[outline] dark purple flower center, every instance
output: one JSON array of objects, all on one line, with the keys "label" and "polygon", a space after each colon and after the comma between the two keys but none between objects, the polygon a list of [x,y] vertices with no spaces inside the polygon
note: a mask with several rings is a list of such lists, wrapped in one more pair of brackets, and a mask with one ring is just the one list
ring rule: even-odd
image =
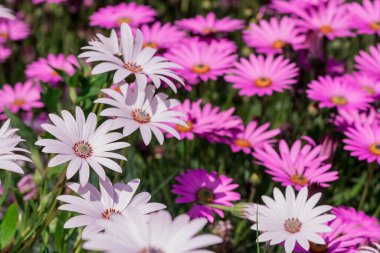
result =
[{"label": "dark purple flower center", "polygon": [[143,69],[140,64],[139,66],[137,63],[130,62],[128,62],[124,64],[124,68],[128,70],[132,73],[135,74],[135,73],[139,73],[143,72]]},{"label": "dark purple flower center", "polygon": [[327,253],[328,248],[326,244],[317,244],[310,242],[310,251],[313,253]]},{"label": "dark purple flower center", "polygon": [[159,249],[154,248],[152,247],[148,247],[150,248],[145,248],[141,251],[138,253],[165,253],[165,252]]},{"label": "dark purple flower center", "polygon": [[299,232],[302,226],[302,224],[299,220],[298,218],[289,218],[288,220],[287,218],[284,224],[284,227],[286,231],[293,234]]},{"label": "dark purple flower center", "polygon": [[76,156],[86,159],[92,156],[93,152],[93,149],[89,143],[83,140],[81,141],[76,142],[72,148]]},{"label": "dark purple flower center", "polygon": [[122,215],[122,213],[120,211],[113,208],[107,208],[109,209],[105,209],[101,215],[103,219],[105,219],[109,220],[111,216],[111,215],[115,214]]},{"label": "dark purple flower center", "polygon": [[137,122],[141,124],[145,124],[150,122],[151,121],[151,117],[149,113],[141,109],[134,109],[131,114],[134,120]]},{"label": "dark purple flower center", "polygon": [[211,203],[215,200],[215,196],[213,191],[211,189],[204,187],[199,189],[196,194],[198,202],[203,203]]}]

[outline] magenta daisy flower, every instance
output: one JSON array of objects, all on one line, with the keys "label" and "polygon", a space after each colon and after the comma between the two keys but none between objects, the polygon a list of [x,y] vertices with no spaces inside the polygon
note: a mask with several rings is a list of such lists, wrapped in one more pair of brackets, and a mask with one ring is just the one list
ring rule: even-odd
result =
[{"label": "magenta daisy flower", "polygon": [[31,79],[48,83],[55,85],[59,83],[62,79],[60,75],[53,69],[58,69],[65,72],[71,76],[76,72],[75,67],[79,67],[77,60],[74,55],[70,55],[66,57],[62,54],[55,55],[50,53],[46,58],[40,58],[36,61],[30,64],[26,68],[25,73],[27,77]]},{"label": "magenta daisy flower", "polygon": [[272,0],[271,3],[271,8],[275,9],[277,12],[287,14],[292,14],[296,13],[301,10],[305,10],[309,8],[318,6],[319,4],[327,2],[329,0]]},{"label": "magenta daisy flower", "polygon": [[344,76],[344,80],[354,86],[356,85],[357,86],[368,92],[370,95],[375,97],[379,97],[380,93],[380,80],[373,77],[374,76],[368,75],[360,72],[356,72],[351,74],[347,74]]},{"label": "magenta daisy flower", "polygon": [[338,173],[330,170],[332,166],[324,161],[329,157],[324,157],[320,155],[321,150],[321,146],[313,147],[309,144],[302,146],[301,141],[297,140],[290,148],[284,140],[279,141],[279,153],[269,144],[265,144],[263,148],[257,148],[253,154],[258,163],[266,168],[266,173],[270,174],[273,180],[279,182],[284,186],[290,185],[294,187],[298,190],[305,186],[309,186],[313,184],[316,184],[322,187],[329,187],[329,183],[338,179]]},{"label": "magenta daisy flower", "polygon": [[151,25],[142,25],[141,30],[144,40],[143,47],[151,47],[162,51],[167,49],[173,46],[175,46],[185,38],[185,32],[181,31],[175,26],[168,23],[163,23],[157,22]]},{"label": "magenta daisy flower", "polygon": [[217,19],[215,13],[211,12],[204,16],[198,15],[193,18],[183,19],[176,22],[176,25],[183,29],[191,32],[195,34],[204,35],[208,35],[218,33],[226,33],[235,31],[243,28],[243,20],[232,19],[229,17],[225,17],[221,19]]},{"label": "magenta daisy flower", "polygon": [[366,52],[362,50],[359,53],[355,58],[355,67],[359,70],[364,74],[370,75],[378,79],[380,79],[380,44],[376,45],[378,46],[370,46],[369,49],[369,53]]},{"label": "magenta daisy flower", "polygon": [[238,133],[233,140],[229,144],[233,152],[237,152],[242,151],[247,154],[251,153],[255,149],[260,147],[267,143],[272,143],[276,141],[272,139],[282,131],[279,129],[268,130],[270,126],[270,123],[266,123],[260,126],[259,126],[257,121],[251,121],[242,132]]},{"label": "magenta daisy flower", "polygon": [[226,111],[220,111],[220,107],[213,107],[209,102],[202,107],[202,100],[200,99],[195,102],[192,102],[188,99],[172,109],[179,112],[183,115],[181,119],[186,122],[187,126],[185,126],[178,124],[175,127],[179,134],[181,139],[185,139],[193,140],[195,135],[202,138],[205,138],[212,142],[217,141],[226,142],[242,130],[242,122],[240,118],[232,115],[234,109],[232,108]]},{"label": "magenta daisy flower", "polygon": [[357,32],[361,34],[376,34],[380,35],[380,0],[376,0],[372,1],[368,0],[363,0],[361,4],[354,2],[349,6],[350,13],[352,22],[351,23],[352,27],[357,29]]},{"label": "magenta daisy flower", "polygon": [[28,81],[24,83],[24,84],[20,82],[15,84],[14,88],[6,83],[0,90],[0,107],[5,107],[9,109],[12,113],[16,113],[21,110],[26,111],[30,111],[34,108],[40,108],[45,105],[41,102],[41,89],[39,85],[35,85],[32,81]]},{"label": "magenta daisy flower", "polygon": [[30,30],[27,24],[24,22],[20,20],[10,20],[0,19],[0,43],[4,43],[9,40],[12,41],[19,41],[24,39],[30,35]]},{"label": "magenta daisy flower", "polygon": [[250,96],[257,95],[259,96],[270,95],[274,92],[281,92],[286,89],[290,89],[292,85],[297,82],[296,78],[298,74],[299,68],[293,63],[281,56],[274,57],[272,54],[265,57],[263,55],[255,56],[254,54],[250,54],[248,59],[241,58],[240,62],[235,62],[235,68],[231,70],[232,74],[225,77],[225,81],[233,83],[233,88],[240,90],[239,94]]},{"label": "magenta daisy flower", "polygon": [[117,5],[111,6],[111,5],[101,8],[90,16],[90,26],[96,26],[108,29],[115,28],[119,28],[122,23],[126,23],[133,27],[137,27],[143,24],[149,23],[155,20],[156,15],[156,11],[148,6],[139,5],[134,2],[127,3],[121,3]]},{"label": "magenta daisy flower", "polygon": [[164,56],[173,62],[181,65],[184,69],[176,71],[186,78],[190,84],[197,84],[203,81],[212,80],[216,80],[218,77],[223,75],[230,70],[236,59],[237,55],[231,51],[231,47],[224,43],[220,43],[214,40],[209,43],[195,40],[191,40],[177,47],[170,49]]},{"label": "magenta daisy flower", "polygon": [[308,86],[307,94],[310,99],[314,100],[319,102],[319,108],[334,108],[351,110],[352,109],[364,109],[369,107],[369,103],[373,102],[373,99],[368,92],[359,87],[354,86],[347,82],[343,78],[337,77],[333,78],[329,76],[320,77],[316,80],[312,81]]},{"label": "magenta daisy flower", "polygon": [[357,124],[366,125],[370,125],[375,124],[380,125],[380,111],[376,110],[372,107],[370,107],[369,110],[365,111],[355,110],[338,110],[338,112],[335,116],[333,120],[334,124],[341,130],[347,130],[348,127],[354,127],[356,123]]},{"label": "magenta daisy flower", "polygon": [[344,37],[353,36],[353,34],[350,30],[351,26],[350,17],[347,4],[341,4],[340,5],[341,1],[336,0],[332,0],[325,3],[320,3],[317,8],[308,9],[308,11],[304,10],[298,11],[297,14],[299,16],[298,25],[303,32],[313,32],[321,36],[325,36],[330,40],[334,39],[338,37]]},{"label": "magenta daisy flower", "polygon": [[0,44],[0,63],[2,63],[9,58],[12,53],[12,49],[7,46]]},{"label": "magenta daisy flower", "polygon": [[255,48],[258,52],[263,53],[273,54],[278,53],[282,53],[285,47],[289,46],[295,50],[298,50],[306,47],[306,42],[305,44],[306,37],[303,33],[302,35],[300,31],[296,26],[294,19],[288,17],[284,17],[280,19],[273,17],[269,21],[261,20],[259,24],[251,23],[248,29],[243,32],[243,39],[247,44],[249,46]]},{"label": "magenta daisy flower", "polygon": [[344,150],[350,151],[351,156],[358,157],[359,160],[365,160],[370,163],[372,162],[376,162],[380,164],[380,124],[374,124],[370,125],[366,124],[362,125],[357,123],[354,127],[351,127],[346,130],[345,133],[346,138],[342,141],[345,143]]},{"label": "magenta daisy flower", "polygon": [[[376,217],[372,217],[368,215],[362,211],[359,211],[352,207],[347,207],[341,206],[332,209],[332,213],[339,217],[346,224],[352,224],[354,228],[356,228],[359,235],[359,231],[362,232],[360,236],[365,238],[365,241],[375,242],[380,240],[380,225],[379,221]],[[350,232],[348,230],[346,233]]]},{"label": "magenta daisy flower", "polygon": [[204,169],[187,169],[187,172],[183,172],[175,178],[178,184],[173,185],[172,192],[180,196],[176,199],[176,203],[193,203],[193,207],[188,212],[191,218],[206,217],[210,222],[214,222],[214,212],[218,215],[223,218],[225,214],[220,210],[206,205],[211,204],[226,206],[232,206],[232,201],[240,200],[240,194],[232,191],[238,187],[238,184],[232,184],[233,179],[222,175],[218,176],[216,171],[209,173]]}]

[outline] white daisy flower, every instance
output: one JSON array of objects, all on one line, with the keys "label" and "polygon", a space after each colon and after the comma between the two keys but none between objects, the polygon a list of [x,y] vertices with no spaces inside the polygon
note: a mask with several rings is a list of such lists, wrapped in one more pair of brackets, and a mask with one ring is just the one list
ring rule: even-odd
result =
[{"label": "white daisy flower", "polygon": [[274,188],[274,199],[266,196],[261,197],[266,205],[259,205],[255,208],[250,208],[248,218],[255,223],[251,228],[255,230],[257,229],[262,232],[257,240],[260,242],[270,241],[271,245],[279,244],[285,241],[284,245],[286,253],[292,252],[297,242],[304,250],[308,251],[310,246],[310,242],[318,244],[325,244],[324,239],[318,234],[333,231],[330,227],[325,224],[336,217],[330,214],[323,214],[331,209],[331,206],[324,205],[315,207],[321,197],[321,193],[317,193],[308,199],[308,191],[307,187],[302,188],[296,197],[292,186],[287,186],[285,197],[278,188]]},{"label": "white daisy flower", "polygon": [[136,34],[135,38],[129,25],[124,22],[121,26],[121,39],[120,43],[122,54],[122,59],[114,55],[109,54],[108,50],[104,50],[104,46],[100,46],[84,48],[90,50],[80,55],[80,57],[85,57],[87,58],[86,62],[101,62],[92,69],[92,74],[99,74],[112,71],[116,71],[113,78],[113,83],[118,83],[124,80],[131,75],[135,76],[137,84],[141,90],[148,84],[148,77],[158,89],[163,81],[175,91],[176,91],[176,86],[172,80],[175,80],[184,85],[183,80],[170,69],[179,69],[183,68],[179,65],[168,61],[164,58],[159,56],[154,56],[157,50],[149,47],[143,48],[143,38],[140,30],[136,28]]},{"label": "white daisy flower", "polygon": [[167,95],[163,93],[155,94],[155,87],[150,85],[143,89],[132,88],[127,84],[120,86],[121,94],[113,89],[105,89],[101,90],[109,97],[97,99],[94,103],[101,103],[113,106],[112,108],[107,108],[100,113],[101,116],[114,117],[110,120],[113,122],[113,129],[123,128],[123,135],[128,136],[138,129],[139,129],[146,146],[151,142],[152,131],[161,145],[164,143],[164,136],[163,131],[165,131],[180,139],[180,137],[177,131],[173,126],[178,125],[187,126],[185,122],[179,117],[183,117],[183,113],[171,109],[180,103],[174,99],[167,99]]},{"label": "white daisy flower", "polygon": [[148,192],[142,192],[136,195],[135,194],[140,182],[139,178],[132,180],[126,184],[120,183],[113,185],[108,177],[104,180],[99,180],[100,188],[100,193],[96,187],[89,183],[82,187],[76,183],[68,183],[67,186],[79,196],[65,195],[58,196],[58,200],[65,202],[67,203],[62,205],[58,209],[75,212],[82,214],[69,219],[64,225],[65,228],[72,228],[86,226],[82,233],[83,238],[86,238],[93,234],[108,228],[108,223],[113,216],[122,216],[126,215],[130,208],[136,209],[139,213],[143,215],[166,208],[166,206],[162,204],[153,202],[149,203],[151,196]]},{"label": "white daisy flower", "polygon": [[88,241],[84,243],[83,248],[90,250],[101,250],[108,253],[118,253],[122,252],[135,253],[202,253],[212,252],[201,248],[221,243],[222,239],[214,235],[208,234],[196,235],[207,223],[206,219],[202,218],[191,220],[187,214],[181,215],[172,220],[171,215],[166,211],[161,211],[150,215],[147,223],[142,216],[131,211],[127,216],[119,217],[115,217],[111,229],[105,233],[101,233],[91,236]]},{"label": "white daisy flower", "polygon": [[0,18],[11,19],[13,20],[14,18],[15,20],[15,16],[13,15],[13,11],[1,5],[0,6]]},{"label": "white daisy flower", "polygon": [[90,172],[89,168],[92,168],[103,181],[107,177],[102,166],[106,167],[117,172],[122,172],[120,165],[109,158],[125,160],[127,159],[120,154],[111,152],[111,151],[124,148],[130,145],[125,142],[115,142],[123,138],[122,134],[114,132],[109,132],[112,126],[112,122],[105,122],[96,129],[97,122],[97,118],[94,113],[90,113],[86,121],[82,108],[76,107],[76,119],[69,112],[64,110],[61,112],[62,118],[51,113],[49,116],[53,124],[42,124],[41,127],[59,140],[49,139],[43,139],[36,142],[36,145],[44,146],[43,152],[57,154],[55,157],[50,160],[48,166],[53,167],[64,163],[70,161],[66,174],[67,179],[71,178],[79,171],[79,177],[81,185],[84,186],[88,181]]},{"label": "white daisy flower", "polygon": [[14,152],[20,152],[31,153],[25,149],[17,147],[17,146],[23,139],[15,134],[19,130],[10,128],[10,120],[8,119],[3,125],[0,129],[0,169],[12,171],[17,173],[24,174],[23,170],[17,163],[17,161],[22,161],[33,162],[29,158],[23,155]]},{"label": "white daisy flower", "polygon": [[109,38],[101,34],[97,34],[95,40],[89,42],[89,44],[91,45],[80,48],[83,50],[88,50],[78,56],[80,58],[88,58],[88,61],[96,61],[96,59],[103,58],[105,54],[111,57],[114,56],[120,57],[118,56],[122,56],[122,53],[120,45],[118,36],[115,30],[112,30]]},{"label": "white daisy flower", "polygon": [[375,243],[373,247],[367,246],[360,247],[357,252],[358,253],[380,253],[380,245],[379,243]]}]

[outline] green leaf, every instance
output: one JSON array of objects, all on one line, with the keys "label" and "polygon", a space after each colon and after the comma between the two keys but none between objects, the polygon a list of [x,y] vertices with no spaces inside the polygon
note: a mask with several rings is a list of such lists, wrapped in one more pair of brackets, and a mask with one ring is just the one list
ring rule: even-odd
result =
[{"label": "green leaf", "polygon": [[0,231],[0,245],[2,249],[6,247],[12,240],[13,239],[16,232],[18,219],[18,207],[16,203],[14,203],[10,206],[9,206],[7,210],[3,220],[1,224]]},{"label": "green leaf", "polygon": [[49,112],[58,113],[59,109],[58,107],[60,103],[58,103],[62,94],[62,91],[59,89],[52,88],[50,87],[46,87],[46,89],[44,93],[42,95],[42,100],[45,104],[46,108],[48,108]]}]

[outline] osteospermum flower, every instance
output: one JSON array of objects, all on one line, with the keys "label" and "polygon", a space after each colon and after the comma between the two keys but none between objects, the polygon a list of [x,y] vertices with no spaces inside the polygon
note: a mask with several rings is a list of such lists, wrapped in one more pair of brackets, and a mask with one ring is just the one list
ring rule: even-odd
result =
[{"label": "osteospermum flower", "polygon": [[9,57],[12,53],[12,51],[8,46],[2,45],[0,43],[0,63],[2,63],[9,58]]},{"label": "osteospermum flower", "polygon": [[302,146],[301,141],[297,140],[290,148],[284,140],[279,141],[279,153],[270,145],[266,144],[261,148],[255,149],[253,155],[259,164],[266,168],[266,172],[272,176],[274,181],[280,182],[284,186],[290,185],[294,187],[298,190],[305,186],[309,186],[316,183],[322,187],[328,187],[329,183],[338,179],[338,173],[334,171],[330,171],[331,167],[331,164],[326,164],[325,161],[328,157],[320,155],[321,150],[321,146],[313,147],[309,144]]},{"label": "osteospermum flower", "polygon": [[230,146],[233,152],[242,151],[247,154],[251,153],[255,149],[259,148],[266,143],[272,143],[276,140],[271,139],[280,133],[280,129],[268,130],[270,126],[270,123],[266,123],[260,126],[259,126],[257,121],[252,121],[244,128],[242,132],[238,133],[232,141],[231,140]]},{"label": "osteospermum flower", "polygon": [[278,12],[280,13],[291,14],[295,14],[299,12],[297,11],[303,10],[307,10],[308,8],[315,7],[322,3],[325,3],[330,0],[272,0],[270,6]]},{"label": "osteospermum flower", "polygon": [[13,12],[12,10],[5,7],[1,5],[0,6],[0,18],[9,19],[15,19],[15,15],[14,17]]},{"label": "osteospermum flower", "polygon": [[308,86],[307,94],[310,99],[318,101],[320,108],[334,108],[351,110],[354,109],[366,109],[373,100],[369,93],[359,87],[354,86],[347,82],[343,79],[338,77],[334,78],[327,76],[324,77],[320,77],[316,80],[312,81]]},{"label": "osteospermum flower", "polygon": [[30,32],[28,25],[24,22],[20,20],[1,20],[0,18],[0,43],[4,43],[9,40],[12,41],[19,41],[24,39],[29,36]]},{"label": "osteospermum flower", "polygon": [[375,243],[373,247],[369,246],[363,246],[358,249],[357,253],[380,253],[380,245],[379,243]]},{"label": "osteospermum flower", "polygon": [[334,39],[338,37],[344,37],[353,36],[350,30],[351,26],[351,21],[349,13],[347,4],[341,4],[341,1],[337,0],[330,0],[325,3],[318,4],[318,8],[311,8],[307,10],[301,10],[296,12],[300,20],[297,21],[299,28],[305,32],[312,32],[320,36],[326,37],[330,40]]},{"label": "osteospermum flower", "polygon": [[208,35],[218,33],[223,33],[232,32],[243,28],[243,20],[232,19],[229,17],[225,17],[221,19],[217,19],[215,13],[211,12],[204,16],[198,15],[193,18],[183,19],[176,22],[176,25],[183,29],[191,32],[195,34],[204,35]]},{"label": "osteospermum flower", "polygon": [[167,61],[164,57],[154,56],[157,50],[150,47],[142,48],[143,44],[143,38],[140,30],[136,28],[136,37],[134,38],[132,31],[129,25],[124,23],[121,27],[121,51],[123,55],[123,60],[102,50],[93,47],[87,52],[80,57],[86,57],[88,62],[101,62],[92,69],[92,74],[100,74],[116,70],[113,79],[113,83],[118,83],[124,80],[131,75],[134,76],[138,85],[142,89],[148,84],[148,78],[150,78],[154,85],[158,88],[161,84],[163,82],[170,86],[176,92],[176,86],[170,78],[184,84],[182,79],[170,69],[181,69],[180,65]]},{"label": "osteospermum flower", "polygon": [[372,96],[376,98],[377,97],[379,97],[380,93],[380,80],[375,78],[372,76],[363,73],[357,72],[354,73],[345,75],[343,78],[344,80],[345,81],[366,91]]},{"label": "osteospermum flower", "polygon": [[200,99],[194,102],[187,99],[183,102],[172,109],[182,113],[181,119],[186,122],[187,126],[185,126],[178,124],[174,125],[179,134],[181,139],[185,139],[193,140],[195,135],[199,137],[208,139],[210,141],[217,141],[226,142],[242,130],[242,122],[240,118],[232,115],[234,109],[232,108],[221,112],[219,107],[213,107],[209,102],[202,107],[202,100]]},{"label": "osteospermum flower", "polygon": [[193,85],[208,80],[215,80],[219,77],[230,71],[232,66],[235,61],[237,56],[231,49],[232,49],[230,45],[213,40],[209,43],[193,39],[175,48],[171,48],[165,56],[170,60],[181,65],[185,68],[177,71],[186,78],[189,83]]},{"label": "osteospermum flower", "polygon": [[379,79],[380,77],[380,44],[376,45],[378,46],[371,46],[369,47],[369,51],[368,53],[364,51],[363,50],[359,52],[359,54],[355,56],[355,67],[361,71],[362,73],[373,76],[374,78]]},{"label": "osteospermum flower", "polygon": [[46,153],[58,154],[48,162],[48,166],[53,167],[64,163],[69,162],[66,173],[67,180],[71,178],[79,171],[80,184],[84,186],[88,181],[90,173],[90,167],[96,172],[100,179],[105,180],[106,176],[105,172],[102,166],[106,167],[117,172],[122,172],[120,165],[109,158],[126,160],[125,157],[112,151],[130,146],[124,142],[116,142],[123,138],[122,134],[114,132],[109,132],[112,126],[112,122],[105,122],[96,128],[97,122],[97,118],[94,113],[90,113],[86,120],[84,113],[80,107],[76,107],[75,119],[68,111],[62,110],[62,118],[51,113],[49,116],[53,124],[43,124],[42,128],[58,139],[42,139],[37,141],[35,145],[44,146],[42,151]]},{"label": "osteospermum flower", "polygon": [[324,239],[318,234],[332,231],[326,223],[334,219],[335,215],[324,214],[331,209],[331,206],[324,205],[315,207],[321,197],[321,193],[315,194],[308,199],[308,190],[305,186],[296,196],[292,187],[288,185],[285,196],[278,188],[274,188],[274,199],[263,195],[262,199],[265,205],[256,206],[249,211],[248,218],[255,223],[251,228],[262,232],[258,238],[259,243],[269,241],[271,245],[279,244],[284,242],[285,252],[291,253],[297,244],[306,250],[310,250],[310,243],[325,244]]},{"label": "osteospermum flower", "polygon": [[[67,183],[68,188],[75,192],[79,196],[65,195],[60,195],[57,199],[65,203],[58,208],[62,210],[74,212],[81,214],[69,219],[64,225],[65,228],[72,228],[85,226],[82,236],[87,239],[92,234],[99,232],[107,228],[111,219],[116,216],[125,216],[131,208],[144,215],[166,208],[166,206],[162,204],[153,202],[149,202],[151,195],[145,191],[135,195],[135,193],[140,183],[139,179],[132,180],[125,184],[123,183],[117,183],[113,185],[109,178],[107,176],[105,179],[99,181],[100,189],[100,193],[95,186],[89,183],[83,186],[76,183]],[[106,221],[106,223],[99,222],[101,221]]]},{"label": "osteospermum flower", "polygon": [[353,2],[349,7],[352,23],[351,22],[352,27],[356,28],[358,33],[363,34],[376,34],[380,35],[380,0],[372,0],[374,1],[367,0],[363,0],[361,4],[357,3],[358,2]]},{"label": "osteospermum flower", "polygon": [[30,64],[26,68],[25,73],[27,77],[34,80],[52,84],[55,85],[62,81],[62,78],[55,69],[58,69],[65,72],[71,77],[75,72],[75,67],[79,67],[79,64],[76,59],[74,55],[70,55],[66,57],[62,54],[55,55],[50,53],[46,58],[40,58],[36,61]]},{"label": "osteospermum flower", "polygon": [[178,103],[178,101],[174,99],[167,99],[167,95],[163,93],[154,94],[155,90],[153,86],[147,86],[144,90],[137,89],[133,89],[127,84],[120,87],[121,93],[116,91],[113,89],[105,89],[101,90],[110,97],[106,98],[101,98],[96,100],[95,103],[101,103],[113,106],[112,108],[105,109],[99,114],[102,116],[113,117],[115,118],[111,120],[113,129],[123,128],[123,135],[128,136],[138,129],[139,129],[144,142],[147,146],[150,142],[152,137],[152,132],[162,146],[164,139],[163,131],[167,132],[179,139],[180,138],[178,132],[169,124],[172,123],[186,127],[186,123],[178,117],[182,115],[180,112],[172,110]]},{"label": "osteospermum flower", "polygon": [[19,110],[30,111],[34,108],[40,108],[45,105],[41,102],[41,88],[37,85],[30,81],[26,81],[24,84],[19,82],[13,87],[7,84],[3,85],[2,89],[0,89],[0,107],[4,108],[5,107],[9,109],[13,113],[17,113]]},{"label": "osteospermum flower", "polygon": [[154,48],[161,51],[175,46],[183,40],[186,36],[184,32],[179,30],[176,26],[172,25],[169,23],[165,23],[163,24],[159,22],[155,22],[154,24],[150,25],[142,25],[141,30],[144,40],[143,47],[149,47]]},{"label": "osteospermum flower", "polygon": [[18,129],[14,129],[10,128],[10,121],[9,119],[0,127],[0,169],[6,170],[22,174],[24,173],[23,170],[17,162],[22,161],[33,162],[29,158],[19,153],[30,153],[25,149],[17,147],[18,144],[24,140],[15,134]]},{"label": "osteospermum flower", "polygon": [[345,144],[344,149],[350,151],[351,156],[358,157],[359,160],[365,160],[370,163],[372,162],[376,162],[380,164],[380,124],[374,124],[370,125],[366,124],[362,125],[357,123],[354,127],[348,128],[345,132],[346,139],[342,140]]},{"label": "osteospermum flower", "polygon": [[370,125],[374,124],[376,125],[380,125],[380,111],[376,110],[372,107],[370,107],[369,110],[365,111],[355,110],[338,110],[338,112],[335,116],[333,121],[336,126],[341,130],[345,130],[349,127],[354,127],[356,123],[357,124],[366,125]]},{"label": "osteospermum flower", "polygon": [[282,56],[275,57],[272,55],[265,57],[263,55],[255,56],[254,54],[250,54],[248,59],[241,58],[240,62],[235,62],[235,68],[231,70],[232,75],[228,75],[225,77],[225,81],[233,83],[233,87],[240,90],[239,94],[250,96],[257,95],[259,96],[270,95],[274,92],[281,92],[286,89],[290,89],[292,85],[297,82],[296,78],[299,70],[294,63],[292,63],[287,59]]},{"label": "osteospermum flower", "polygon": [[305,44],[306,37],[303,33],[302,35],[300,31],[296,26],[294,19],[288,17],[284,17],[280,19],[273,17],[269,21],[261,20],[259,24],[251,23],[248,29],[243,32],[243,38],[247,45],[256,49],[258,52],[263,53],[273,54],[278,53],[282,53],[287,46],[290,46],[292,49],[297,50],[305,48],[306,42]]},{"label": "osteospermum flower", "polygon": [[121,25],[125,23],[130,25],[133,27],[137,27],[143,24],[152,22],[156,15],[156,11],[149,7],[150,6],[139,5],[134,2],[127,3],[121,3],[117,5],[112,6],[108,6],[101,8],[90,16],[90,26],[97,26],[108,29],[117,28]]},{"label": "osteospermum flower", "polygon": [[127,216],[117,217],[112,222],[112,229],[107,233],[100,233],[92,235],[87,242],[84,243],[83,248],[90,250],[100,250],[109,253],[118,253],[122,252],[135,253],[151,253],[155,252],[160,253],[175,253],[210,252],[201,248],[209,246],[222,242],[222,239],[215,235],[209,234],[196,235],[207,223],[206,219],[200,218],[192,221],[185,213],[173,219],[167,211],[160,211],[149,216],[148,222],[138,213],[130,212]]},{"label": "osteospermum flower", "polygon": [[229,178],[224,175],[219,175],[214,171],[209,173],[204,169],[187,169],[187,172],[183,172],[175,178],[178,184],[173,185],[172,193],[179,195],[180,196],[176,199],[176,203],[194,203],[188,214],[193,218],[202,217],[206,217],[210,223],[214,221],[214,212],[218,215],[223,218],[225,214],[220,210],[209,206],[206,204],[212,204],[226,206],[232,206],[232,201],[240,200],[240,194],[232,191],[238,187],[238,184],[232,184],[233,179]]},{"label": "osteospermum flower", "polygon": [[117,56],[119,56],[118,57],[123,55],[121,47],[119,42],[119,38],[116,31],[112,30],[109,37],[107,37],[101,34],[96,34],[96,38],[94,40],[90,41],[89,42],[89,46],[82,47],[81,49],[86,51],[78,56],[80,58],[85,58],[93,56],[94,52],[97,52],[104,55]]}]

